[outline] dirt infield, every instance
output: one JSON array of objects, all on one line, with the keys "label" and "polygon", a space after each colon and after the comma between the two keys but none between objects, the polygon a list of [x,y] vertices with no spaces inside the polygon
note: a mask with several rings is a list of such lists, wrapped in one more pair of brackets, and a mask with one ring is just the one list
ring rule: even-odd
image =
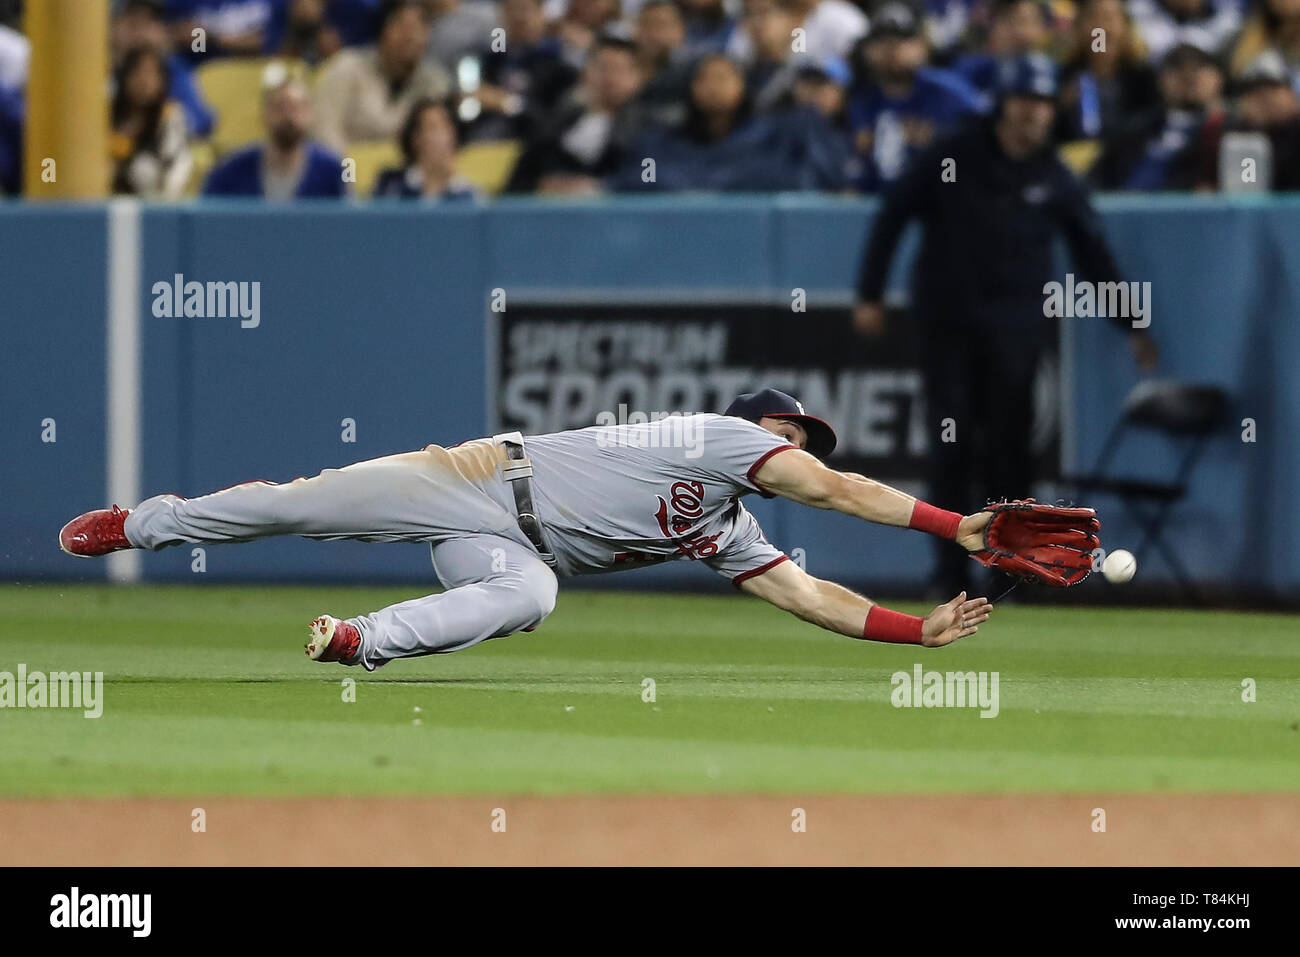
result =
[{"label": "dirt infield", "polygon": [[[0,865],[1020,865],[1300,865],[1300,795],[1191,795],[1086,797],[1035,795],[963,797],[586,796],[567,798],[421,798],[22,800],[0,801]],[[196,806],[206,811],[206,832],[196,833],[190,826]],[[1092,830],[1095,807],[1106,810],[1106,832]],[[807,832],[792,830],[796,807],[805,811]],[[505,831],[493,831],[494,811],[505,810]]]}]

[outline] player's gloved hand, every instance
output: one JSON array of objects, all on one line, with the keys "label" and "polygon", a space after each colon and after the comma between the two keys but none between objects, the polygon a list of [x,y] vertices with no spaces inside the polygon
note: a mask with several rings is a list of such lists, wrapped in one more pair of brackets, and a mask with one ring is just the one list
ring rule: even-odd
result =
[{"label": "player's gloved hand", "polygon": [[984,565],[1023,579],[1058,587],[1071,586],[1083,581],[1091,571],[1094,551],[1100,547],[1099,533],[1100,524],[1094,509],[1040,504],[1030,498],[999,503],[978,515],[987,515],[977,542],[972,538],[973,522],[968,530],[959,525],[958,540]]},{"label": "player's gloved hand", "polygon": [[992,604],[984,597],[968,599],[964,590],[950,601],[937,607],[924,619],[921,644],[926,647],[939,647],[976,633],[979,625],[988,619],[993,608]]}]

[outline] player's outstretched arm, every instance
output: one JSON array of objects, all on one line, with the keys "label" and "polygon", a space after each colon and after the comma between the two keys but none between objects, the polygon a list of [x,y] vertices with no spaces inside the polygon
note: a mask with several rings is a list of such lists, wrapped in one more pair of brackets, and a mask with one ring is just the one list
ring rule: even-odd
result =
[{"label": "player's outstretched arm", "polygon": [[982,533],[992,514],[985,511],[966,516],[936,508],[908,494],[865,476],[830,469],[810,453],[797,449],[789,449],[772,456],[760,468],[754,478],[763,488],[799,503],[825,509],[831,509],[879,524],[914,528],[953,540],[971,552],[983,548]]},{"label": "player's outstretched arm", "polygon": [[937,607],[923,619],[886,609],[840,585],[813,577],[793,562],[786,561],[741,583],[742,589],[827,630],[851,637],[895,643],[910,643],[937,648],[976,633],[980,624],[988,620],[993,607],[985,598],[967,599],[965,592]]}]

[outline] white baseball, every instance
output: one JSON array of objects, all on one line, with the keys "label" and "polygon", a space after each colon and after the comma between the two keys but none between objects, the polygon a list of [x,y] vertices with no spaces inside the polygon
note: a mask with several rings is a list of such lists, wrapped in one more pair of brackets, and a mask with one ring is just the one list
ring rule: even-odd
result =
[{"label": "white baseball", "polygon": [[1133,554],[1127,550],[1119,549],[1109,553],[1102,563],[1102,572],[1107,581],[1113,584],[1122,584],[1128,582],[1134,577],[1137,566],[1136,560]]}]

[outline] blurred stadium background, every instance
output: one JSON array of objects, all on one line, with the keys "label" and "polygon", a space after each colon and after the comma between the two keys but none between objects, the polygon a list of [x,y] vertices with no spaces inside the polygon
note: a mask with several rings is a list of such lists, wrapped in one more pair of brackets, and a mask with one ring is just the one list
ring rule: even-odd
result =
[{"label": "blurred stadium background", "polygon": [[[0,863],[720,863],[1295,864],[1299,665],[1293,614],[1247,614],[1300,596],[1299,382],[1300,170],[1300,0],[883,0],[0,0],[0,501],[0,666],[107,673],[106,721],[70,709],[6,708],[0,746]],[[1138,579],[1005,603],[987,629],[925,662],[1003,680],[996,722],[964,709],[898,709],[892,684],[921,668],[914,647],[835,640],[683,562],[572,583],[539,633],[359,675],[352,697],[295,646],[313,614],[358,614],[436,587],[426,547],[286,540],[75,561],[57,550],[56,531],[81,510],[168,491],[190,496],[255,478],[283,481],[373,456],[517,428],[529,433],[588,425],[602,412],[721,411],[735,394],[770,384],[832,421],[842,443],[831,462],[925,495],[942,449],[931,359],[947,352],[974,375],[956,416],[960,474],[985,479],[935,504],[969,512],[988,494],[1026,494],[1019,479],[989,483],[988,446],[1028,462],[1035,494],[1096,505],[1106,546],[1139,552]],[[1056,108],[1043,148],[1091,186],[1100,229],[1080,199],[1074,239],[1104,235],[1124,280],[1148,284],[1157,367],[1142,372],[1113,322],[1043,317],[1037,290],[1080,266],[1010,220],[1034,217],[1035,184],[962,163],[958,182],[972,210],[933,282],[971,323],[953,340],[926,325],[909,275],[920,244],[905,232],[883,288],[883,332],[864,334],[861,262],[919,151],[994,115],[1009,75]],[[945,578],[925,537],[777,501],[747,501],[776,545],[813,572],[917,613]],[[1034,416],[1027,443],[985,400],[1011,392],[1017,356]],[[950,273],[1018,290],[1017,311],[971,297]],[[1060,73],[1047,87],[1007,66],[1046,58]],[[511,842],[488,830],[488,810],[509,806]],[[195,804],[211,814],[212,836],[191,833]],[[793,834],[790,808],[808,809],[811,834]],[[1069,601],[1176,607],[1059,607]]]},{"label": "blurred stadium background", "polygon": [[[1141,551],[1138,582],[1122,593],[1091,581],[1080,597],[1184,600],[1190,594],[1223,602],[1292,603],[1300,585],[1296,491],[1300,388],[1289,362],[1300,350],[1293,316],[1299,261],[1300,119],[1300,4],[1295,0],[853,3],[842,0],[426,0],[0,0],[0,191],[0,300],[9,355],[0,425],[7,532],[0,567],[4,580],[196,580],[189,550],[74,563],[53,548],[56,529],[79,509],[168,490],[192,494],[255,477],[277,480],[430,442],[447,444],[508,427],[536,431],[588,425],[600,410],[712,410],[759,383],[788,389],[834,422],[843,439],[838,463],[922,493],[931,444],[918,356],[926,344],[907,321],[908,242],[895,262],[886,300],[901,318],[883,340],[855,337],[849,318],[864,240],[879,204],[916,150],[994,108],[999,62],[1033,50],[1055,58],[1062,77],[1054,135],[1061,158],[1094,188],[1105,232],[1127,279],[1152,283],[1159,380],[1220,388],[1229,402],[1198,437],[1179,433],[1178,408],[1143,416],[1114,457],[1127,496],[1153,491],[1167,553],[1144,546],[1145,526],[1114,494],[1074,489],[1064,479],[1092,468],[1139,381],[1138,370],[1100,320],[1061,321],[1037,382],[1038,495],[1086,498],[1103,512],[1105,544]],[[814,573],[885,594],[920,595],[932,581],[932,553],[919,536],[865,532],[849,519],[764,501],[753,507],[779,548],[799,550]],[[209,581],[430,581],[425,549],[271,542],[206,555]],[[260,283],[260,321],[160,317],[157,283]],[[716,585],[683,566],[611,578],[617,587]],[[642,181],[644,156],[660,157],[658,181]],[[1256,157],[1259,174],[1242,181],[1238,159]]]}]

